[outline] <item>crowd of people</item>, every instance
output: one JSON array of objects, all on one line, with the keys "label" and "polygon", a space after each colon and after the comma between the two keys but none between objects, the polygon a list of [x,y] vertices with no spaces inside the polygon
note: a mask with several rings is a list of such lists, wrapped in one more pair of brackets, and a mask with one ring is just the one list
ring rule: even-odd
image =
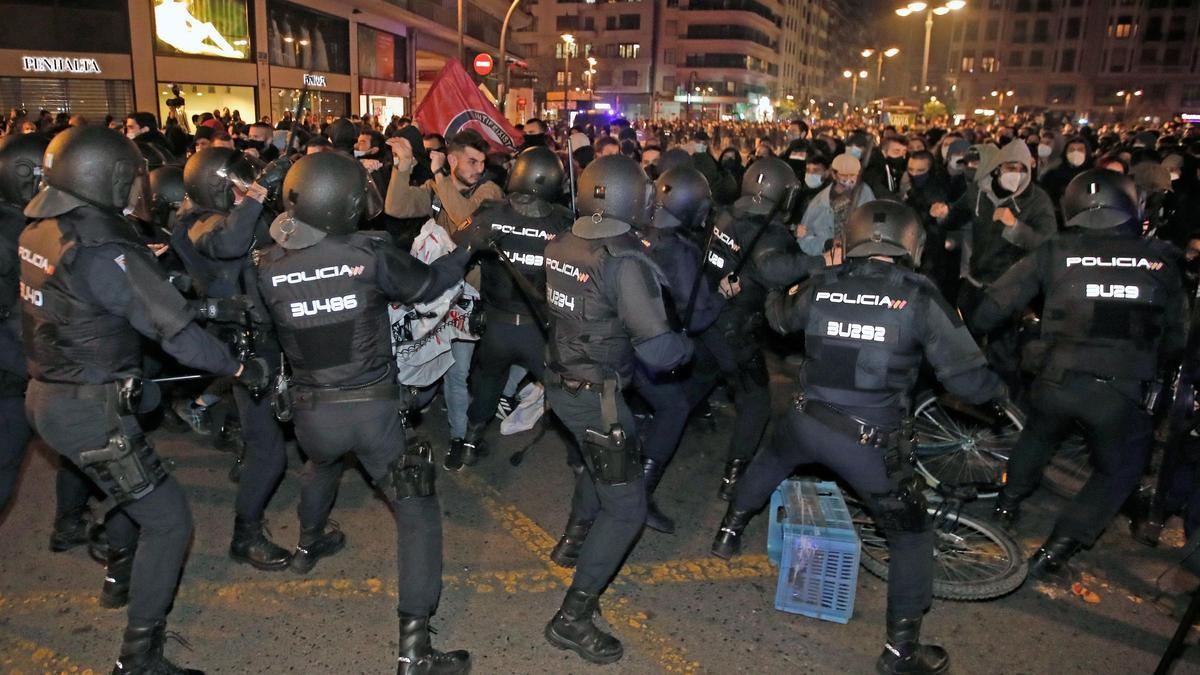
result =
[{"label": "crowd of people", "polygon": [[[436,495],[436,466],[459,472],[487,458],[490,420],[525,430],[547,409],[572,438],[563,477],[575,483],[563,534],[550,558],[576,575],[544,632],[549,643],[598,664],[622,658],[622,642],[595,622],[599,600],[645,527],[669,536],[677,524],[653,499],[689,422],[723,385],[735,410],[723,475],[712,477],[715,495],[730,503],[711,547],[723,559],[738,554],[746,525],[797,466],[816,462],[834,469],[866,504],[890,543],[887,640],[875,668],[882,674],[946,672],[947,651],[920,642],[920,625],[931,603],[933,532],[903,423],[926,362],[942,388],[973,405],[1020,406],[1030,419],[1014,449],[994,518],[1012,529],[1055,448],[1076,425],[1084,427],[1094,472],[1030,562],[1033,577],[1069,581],[1071,557],[1093,545],[1137,486],[1151,448],[1150,389],[1172,371],[1190,377],[1198,362],[1188,340],[1188,303],[1200,273],[1200,231],[1191,202],[1200,197],[1200,126],[1100,127],[1022,118],[898,127],[855,119],[768,123],[658,122],[580,115],[570,127],[533,118],[520,125],[523,146],[509,152],[473,130],[446,138],[401,118],[291,116],[249,122],[225,109],[189,117],[174,109],[164,124],[145,111],[105,120],[11,110],[0,146],[0,507],[6,508],[34,433],[59,454],[52,551],[86,546],[107,566],[99,603],[129,612],[114,673],[186,673],[163,656],[164,627],[193,527],[185,490],[168,472],[143,429],[159,423],[237,447],[240,467],[229,556],[258,570],[306,573],[348,544],[330,517],[345,455],[354,453],[395,514],[398,542],[400,674],[467,672],[469,653],[433,649],[428,624],[441,596],[442,518]],[[285,427],[290,425],[307,463],[301,479],[299,540],[290,549],[271,540],[263,516],[286,470]],[[803,333],[801,383],[785,413],[772,421],[765,333]],[[1138,532],[1152,540],[1166,515],[1184,512],[1187,536],[1200,535],[1195,466],[1181,460]],[[429,442],[415,443],[407,419],[442,393],[448,428],[420,430]],[[155,377],[200,371],[213,378],[158,387]],[[95,487],[118,505],[99,519],[89,514]]]}]

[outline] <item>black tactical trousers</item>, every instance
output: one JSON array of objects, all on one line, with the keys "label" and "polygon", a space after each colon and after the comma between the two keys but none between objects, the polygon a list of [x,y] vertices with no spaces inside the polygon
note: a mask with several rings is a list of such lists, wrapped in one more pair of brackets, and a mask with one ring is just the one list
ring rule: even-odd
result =
[{"label": "black tactical trousers", "polygon": [[256,400],[242,384],[236,382],[232,387],[234,399],[240,420],[245,450],[235,503],[235,513],[239,518],[253,522],[262,520],[265,508],[286,470],[286,450],[283,432],[275,418],[268,395]]},{"label": "black tactical trousers", "polygon": [[684,432],[691,409],[684,381],[665,375],[656,378],[638,368],[634,376],[634,384],[639,394],[653,407],[653,416],[646,425],[643,436],[642,456],[664,465],[670,461],[677,449]]},{"label": "black tactical trousers", "polygon": [[[192,516],[183,490],[174,477],[168,476],[165,481],[144,497],[120,506],[107,516],[109,544],[112,548],[125,548],[137,542],[132,574],[128,616],[131,625],[144,625],[164,620],[173,600],[193,528]],[[26,399],[27,412],[34,429],[52,449],[78,466],[81,452],[106,447],[113,428],[102,401],[62,397],[54,395],[34,380],[29,387]],[[131,425],[133,418],[125,418]]]},{"label": "black tactical trousers", "polygon": [[[766,505],[777,486],[790,476],[797,466],[815,463],[831,469],[847,483],[872,514],[880,512],[875,496],[897,490],[897,483],[887,475],[881,449],[861,445],[844,433],[834,430],[791,408],[777,422],[772,440],[754,459],[737,485],[733,504],[740,510],[757,510]],[[929,607],[932,597],[934,535],[932,527],[923,532],[902,532],[881,527],[888,541],[890,556],[888,583],[888,616],[900,619],[920,618]]]},{"label": "black tactical trousers", "polygon": [[1045,467],[1061,443],[1078,427],[1082,429],[1088,448],[1093,469],[1090,478],[1061,515],[1056,525],[1056,533],[1072,538],[1087,546],[1093,544],[1138,484],[1146,463],[1152,437],[1150,418],[1140,407],[1141,383],[1129,380],[1100,381],[1088,374],[1068,371],[1058,383],[1040,377],[1034,384],[1031,399],[1033,411],[1015,446],[1007,467],[1008,482],[1005,493],[1021,500],[1035,491]]},{"label": "black tactical trousers", "polygon": [[20,396],[0,396],[0,514],[4,511],[12,496],[26,452],[26,447],[33,434],[27,421],[24,406],[24,398]]},{"label": "black tactical trousers", "polygon": [[770,415],[769,379],[762,350],[754,333],[753,324],[743,313],[727,312],[722,314],[715,324],[694,338],[695,350],[693,376],[687,386],[689,406],[695,406],[709,394],[719,379],[724,379],[733,392],[736,415],[729,444],[728,459],[749,460],[756,452],[764,434]]},{"label": "black tactical trousers", "polygon": [[[585,468],[577,476],[571,507],[571,519],[593,522],[576,564],[572,587],[594,594],[602,593],[614,577],[638,536],[646,520],[646,496],[640,470],[634,480],[621,485],[606,485],[597,480],[589,463],[584,462]],[[574,393],[564,390],[559,383],[552,382],[546,384],[546,396],[554,413],[573,435],[579,447],[583,447],[587,429],[607,432],[602,420],[600,393],[582,389]],[[619,392],[617,398],[618,423],[622,426],[630,443],[637,441],[636,421]]]},{"label": "black tactical trousers", "polygon": [[508,379],[510,367],[515,364],[523,366],[540,382],[544,377],[545,335],[533,318],[519,325],[492,319],[493,314],[489,314],[486,328],[475,349],[474,366],[470,382],[471,402],[468,411],[468,423],[472,425],[485,423],[495,415],[498,403]]},{"label": "black tactical trousers", "polygon": [[[344,466],[342,460],[349,452],[354,454],[374,483],[380,486],[389,480],[389,467],[406,448],[405,433],[399,401],[378,400],[354,403],[319,403],[310,409],[296,409],[294,415],[297,440],[309,458],[302,475],[299,514],[301,527],[305,529],[323,528],[327,523]],[[402,499],[392,503],[397,528],[399,608],[400,613],[413,616],[429,616],[436,610],[442,587],[442,533],[441,514],[437,495]]]}]

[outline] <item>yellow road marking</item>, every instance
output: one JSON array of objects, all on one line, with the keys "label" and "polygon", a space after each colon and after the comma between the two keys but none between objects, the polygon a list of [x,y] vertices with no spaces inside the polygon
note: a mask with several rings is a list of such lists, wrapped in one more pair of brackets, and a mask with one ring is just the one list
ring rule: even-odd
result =
[{"label": "yellow road marking", "polygon": [[70,658],[57,653],[49,648],[22,638],[9,636],[0,638],[0,667],[11,675],[23,675],[27,673],[55,673],[89,675],[96,675],[96,671],[90,668],[86,668],[72,662]]},{"label": "yellow road marking", "polygon": [[[480,499],[485,509],[519,542],[545,562],[547,567],[565,586],[569,585],[574,572],[559,567],[548,560],[549,554],[556,542],[555,538],[515,507],[502,503],[500,493],[475,475],[468,473],[453,476],[456,482]],[[604,615],[613,626],[622,625],[635,630],[622,632],[621,636],[632,640],[667,672],[693,674],[701,671],[700,663],[688,658],[684,650],[649,626],[646,614],[631,607],[618,588],[605,595]],[[658,578],[670,576],[663,573]]]}]

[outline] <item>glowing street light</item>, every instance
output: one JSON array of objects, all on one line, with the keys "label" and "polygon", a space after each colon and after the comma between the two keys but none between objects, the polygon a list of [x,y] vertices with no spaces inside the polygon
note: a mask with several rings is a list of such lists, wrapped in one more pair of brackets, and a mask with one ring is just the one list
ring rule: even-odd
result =
[{"label": "glowing street light", "polygon": [[966,5],[965,0],[947,0],[945,3],[930,9],[925,2],[910,2],[906,6],[895,9],[896,14],[903,17],[929,10],[926,14],[924,51],[922,71],[921,92],[928,91],[928,69],[932,27],[934,15],[942,16],[954,11],[962,10]]},{"label": "glowing street light", "polygon": [[570,54],[571,48],[575,42],[574,36],[568,33],[560,35],[564,45],[563,51],[564,63],[563,98],[562,116],[560,119],[567,119],[568,113],[569,88],[570,80]]},{"label": "glowing street light", "polygon": [[881,90],[882,70],[885,57],[890,58],[894,57],[901,52],[897,47],[881,48],[865,48],[860,53],[862,57],[867,58],[877,54],[876,93],[876,97],[881,96]]}]

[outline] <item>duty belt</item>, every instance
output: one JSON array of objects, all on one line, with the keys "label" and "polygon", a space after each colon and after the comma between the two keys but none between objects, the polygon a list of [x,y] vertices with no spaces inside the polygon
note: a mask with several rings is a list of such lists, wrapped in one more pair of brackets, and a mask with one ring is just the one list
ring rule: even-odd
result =
[{"label": "duty belt", "polygon": [[121,382],[115,382],[103,384],[83,384],[52,382],[34,379],[33,384],[55,397],[83,400],[106,401],[111,397],[115,399],[119,393]]},{"label": "duty belt", "polygon": [[335,388],[325,389],[297,386],[292,391],[294,408],[310,409],[319,404],[338,404],[401,399],[401,392],[398,384],[388,381],[362,387],[341,389]]},{"label": "duty belt", "polygon": [[793,405],[796,411],[808,416],[831,429],[850,437],[863,446],[886,448],[895,447],[901,439],[902,431],[895,429],[888,429],[870,424],[865,420],[849,414],[829,404],[819,401],[808,399],[798,393],[793,399]]},{"label": "duty belt", "polygon": [[485,308],[484,312],[488,322],[502,323],[508,325],[518,326],[525,325],[537,325],[537,320],[531,316],[489,308]]}]

